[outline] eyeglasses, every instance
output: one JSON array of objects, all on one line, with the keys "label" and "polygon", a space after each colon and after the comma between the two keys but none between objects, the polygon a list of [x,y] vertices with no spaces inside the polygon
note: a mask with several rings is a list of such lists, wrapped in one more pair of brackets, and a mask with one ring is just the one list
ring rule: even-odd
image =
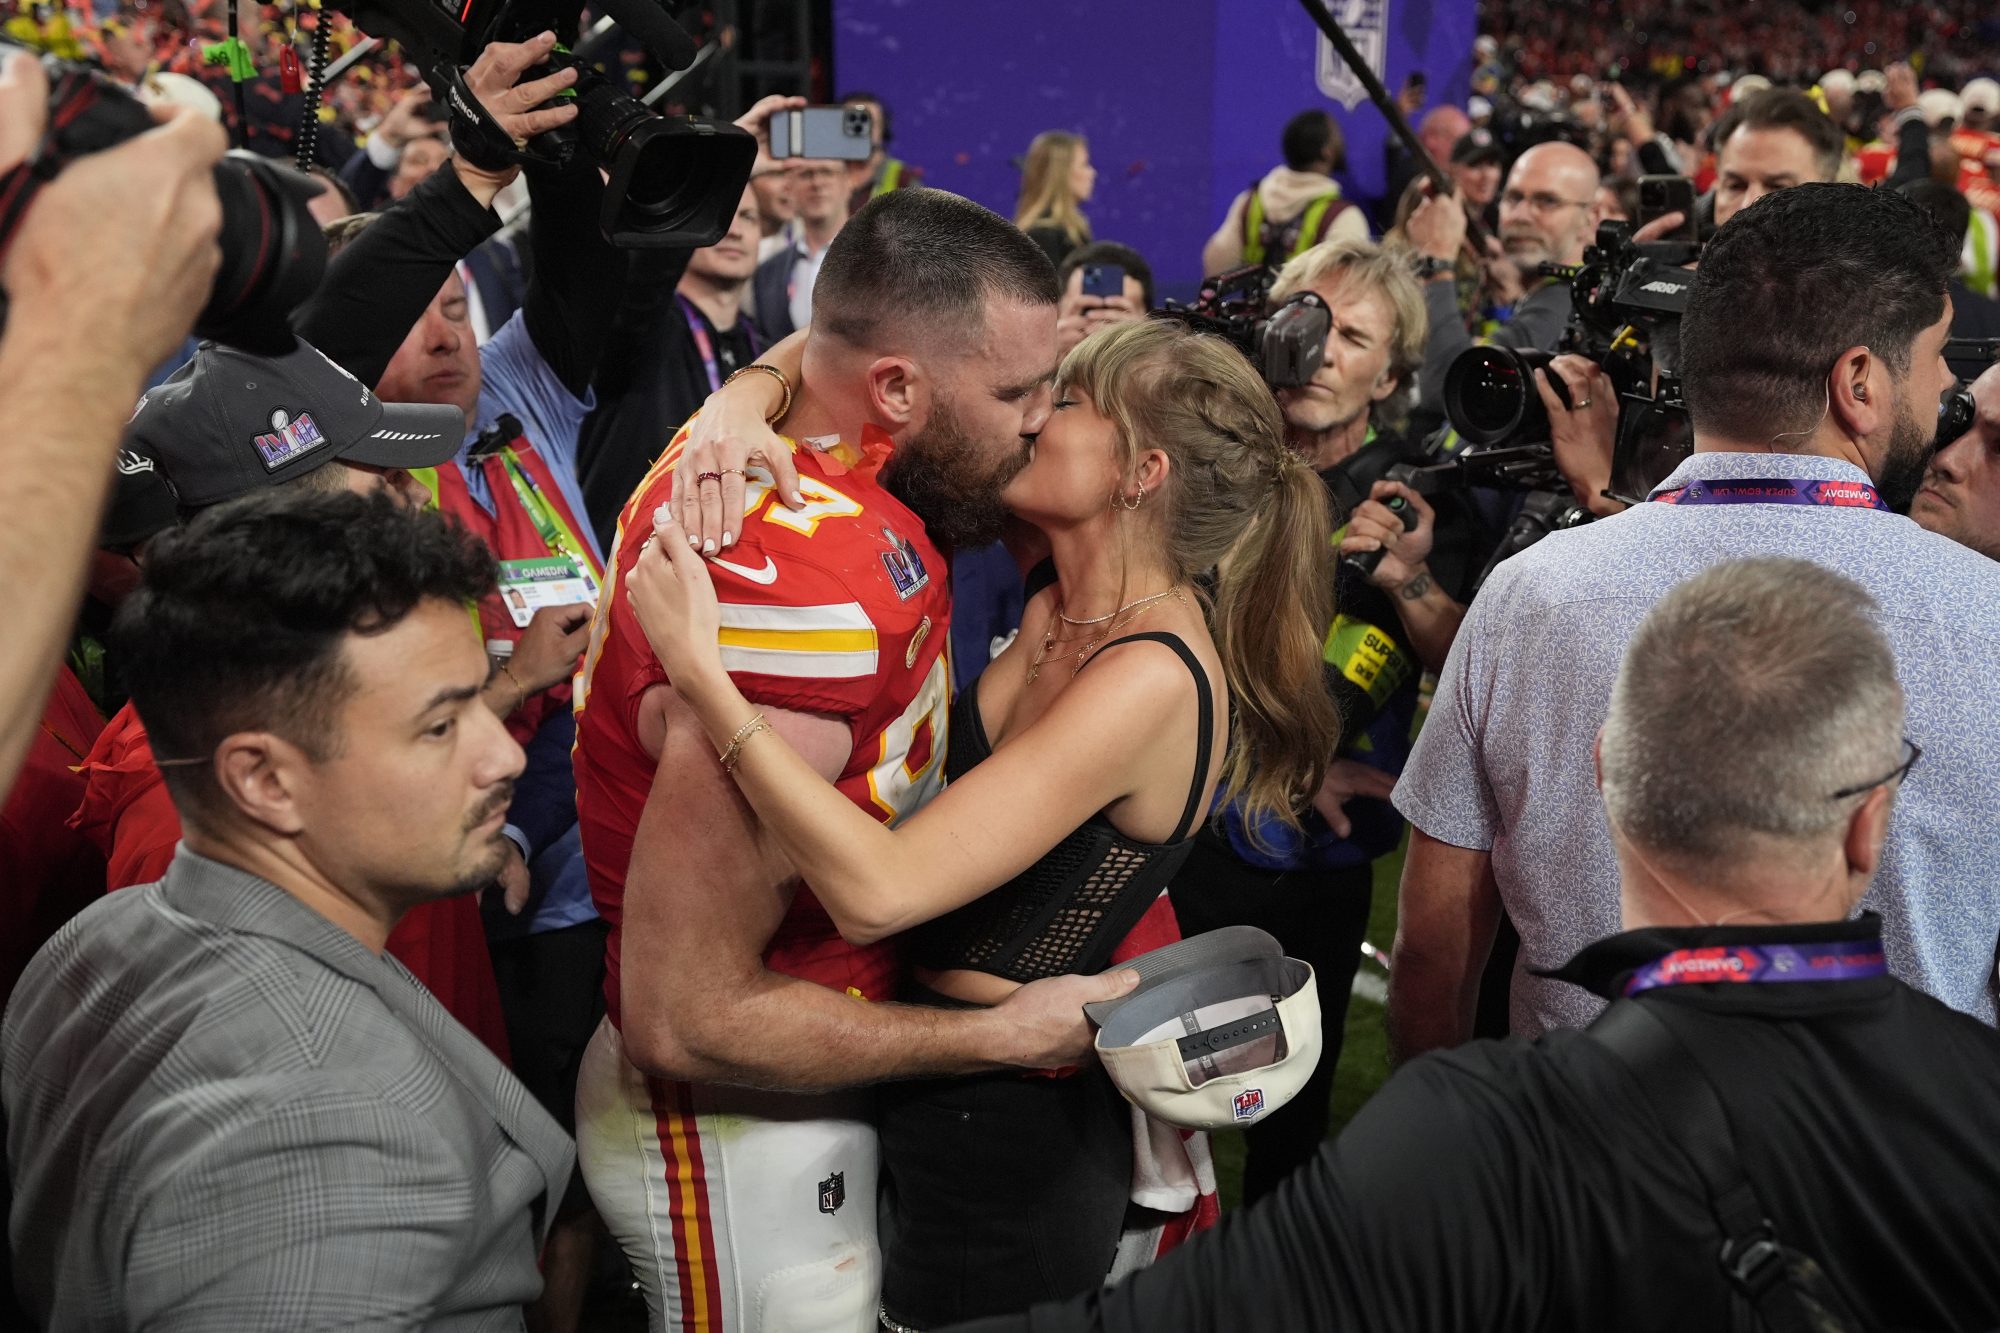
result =
[{"label": "eyeglasses", "polygon": [[1537,214],[1549,214],[1566,207],[1586,208],[1590,204],[1586,201],[1571,201],[1549,193],[1540,193],[1525,195],[1517,190],[1508,190],[1501,195],[1502,207],[1520,207],[1524,205]]},{"label": "eyeglasses", "polygon": [[1906,737],[1902,741],[1908,752],[1908,757],[1891,772],[1878,779],[1834,792],[1829,799],[1839,800],[1862,794],[1875,788],[1906,779],[1922,755],[1922,749]]}]

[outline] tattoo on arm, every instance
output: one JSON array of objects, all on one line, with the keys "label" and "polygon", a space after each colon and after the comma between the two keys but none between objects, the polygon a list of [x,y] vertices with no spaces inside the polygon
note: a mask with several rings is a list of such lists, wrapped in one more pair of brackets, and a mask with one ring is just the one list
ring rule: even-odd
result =
[{"label": "tattoo on arm", "polygon": [[1403,584],[1398,591],[1404,600],[1414,601],[1421,600],[1433,586],[1432,574],[1423,569]]}]

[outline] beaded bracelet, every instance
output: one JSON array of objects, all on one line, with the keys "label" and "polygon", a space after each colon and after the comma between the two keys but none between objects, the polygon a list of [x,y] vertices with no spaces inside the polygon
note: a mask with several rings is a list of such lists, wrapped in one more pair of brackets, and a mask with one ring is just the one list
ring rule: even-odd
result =
[{"label": "beaded bracelet", "polygon": [[756,372],[767,374],[776,379],[781,388],[783,396],[778,410],[766,418],[767,424],[779,421],[788,413],[794,399],[794,389],[787,377],[776,367],[760,362],[753,362],[734,371],[723,382],[725,387],[744,375]]}]

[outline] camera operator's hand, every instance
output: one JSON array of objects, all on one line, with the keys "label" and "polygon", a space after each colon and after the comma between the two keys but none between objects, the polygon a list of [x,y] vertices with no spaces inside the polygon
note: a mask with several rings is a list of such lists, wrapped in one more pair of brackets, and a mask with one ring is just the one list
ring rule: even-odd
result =
[{"label": "camera operator's hand", "polygon": [[[40,340],[27,326],[46,327],[46,339],[73,352],[75,370],[102,372],[90,391],[112,397],[115,410],[126,411],[146,372],[181,345],[207,300],[221,257],[218,239],[222,215],[212,173],[228,142],[220,125],[190,109],[154,108],[155,128],[127,141],[73,161],[34,197],[12,238],[0,276],[11,300],[8,336]],[[43,134],[49,91],[44,71],[34,57],[14,53],[0,69],[0,170],[10,170],[33,150]]]},{"label": "camera operator's hand", "polygon": [[[741,376],[710,395],[692,423],[681,456],[674,466],[674,484],[670,502],[691,545],[709,555],[730,547],[743,528],[746,468],[759,463],[772,473],[779,497],[793,510],[804,507],[790,448],[773,430],[770,420],[783,404],[783,394],[773,377],[760,372]],[[774,365],[796,387],[802,375],[803,329],[772,346],[760,360]]]},{"label": "camera operator's hand", "polygon": [[752,178],[774,172],[791,170],[791,163],[773,158],[770,153],[769,121],[771,117],[780,111],[800,109],[808,105],[806,97],[771,95],[761,99],[733,123],[755,136],[757,144],[757,152],[752,169]]},{"label": "camera operator's hand", "polygon": [[[1647,243],[1661,240],[1682,226],[1686,219],[1685,214],[1679,211],[1673,211],[1662,215],[1641,226],[1633,233],[1632,240],[1638,243]],[[1690,269],[1695,265],[1687,265]]]},{"label": "camera operator's hand", "polygon": [[[1435,512],[1417,492],[1399,482],[1377,481],[1371,489],[1371,498],[1354,509],[1339,549],[1342,555],[1378,550],[1385,552],[1369,580],[1375,587],[1397,591],[1423,571],[1435,539]],[[1400,496],[1416,516],[1417,523],[1406,532],[1400,517],[1382,502]]]},{"label": "camera operator's hand", "polygon": [[[518,145],[541,132],[571,123],[579,112],[574,101],[542,110],[540,105],[575,84],[577,75],[575,68],[564,68],[546,76],[521,82],[522,73],[546,60],[556,44],[554,34],[545,32],[523,43],[490,42],[465,74],[466,85],[485,110]],[[468,191],[486,207],[520,172],[516,164],[494,172],[470,164],[463,153],[454,153],[451,164]]]},{"label": "camera operator's hand", "polygon": [[[1582,356],[1564,355],[1555,358],[1549,367],[1535,376],[1535,385],[1549,417],[1555,460],[1578,502],[1598,517],[1621,511],[1625,506],[1602,495],[1610,483],[1618,414],[1616,388],[1602,367]],[[1548,377],[1559,377],[1568,393],[1570,405],[1565,405]]]},{"label": "camera operator's hand", "polygon": [[1439,195],[1427,184],[1425,197],[1405,224],[1405,233],[1410,243],[1420,254],[1448,262],[1455,262],[1467,234],[1467,220],[1460,194],[1455,189],[1450,195]]}]

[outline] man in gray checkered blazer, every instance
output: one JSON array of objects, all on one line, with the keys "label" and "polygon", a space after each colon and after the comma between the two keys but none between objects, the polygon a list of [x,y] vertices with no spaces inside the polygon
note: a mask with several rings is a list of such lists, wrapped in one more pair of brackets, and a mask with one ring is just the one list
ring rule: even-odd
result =
[{"label": "man in gray checkered blazer", "polygon": [[489,883],[502,860],[501,824],[522,755],[482,696],[489,665],[466,605],[494,589],[492,558],[458,527],[385,497],[278,494],[212,510],[158,544],[116,631],[132,691],[186,830],[183,845],[161,883],[114,893],[78,917],[35,957],[0,1027],[0,1080],[13,1199],[8,1231],[21,1298],[47,1329],[517,1328],[541,1287],[536,1255],[573,1164],[570,1140],[500,1063],[382,948],[388,932],[412,904]]}]

